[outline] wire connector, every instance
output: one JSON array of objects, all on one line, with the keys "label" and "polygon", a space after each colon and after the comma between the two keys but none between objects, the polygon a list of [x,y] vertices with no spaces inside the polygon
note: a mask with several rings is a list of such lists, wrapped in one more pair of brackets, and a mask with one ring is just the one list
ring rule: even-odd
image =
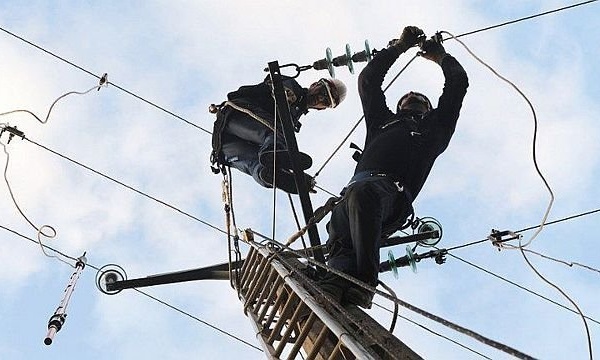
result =
[{"label": "wire connector", "polygon": [[6,143],[10,143],[14,136],[21,137],[19,138],[24,139],[25,136],[23,131],[18,130],[16,126],[12,127],[12,126],[7,125],[0,130],[0,138],[5,131],[9,133],[8,142]]},{"label": "wire connector", "polygon": [[106,73],[105,72],[101,78],[100,77],[98,88],[97,86],[97,91],[99,91],[102,86],[107,87],[108,85],[108,74]]},{"label": "wire connector", "polygon": [[487,238],[491,241],[493,246],[497,247],[499,251],[503,248],[502,244],[508,241],[514,240],[522,238],[522,235],[516,233],[510,230],[499,231],[492,228],[490,236],[489,234]]}]

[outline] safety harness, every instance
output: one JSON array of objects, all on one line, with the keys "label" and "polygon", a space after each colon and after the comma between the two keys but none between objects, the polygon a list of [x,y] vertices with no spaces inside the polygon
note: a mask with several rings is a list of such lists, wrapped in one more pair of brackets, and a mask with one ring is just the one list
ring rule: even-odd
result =
[{"label": "safety harness", "polygon": [[274,131],[273,125],[263,118],[262,118],[251,111],[230,101],[225,101],[218,105],[212,104],[209,107],[209,112],[215,114],[217,118],[213,125],[212,140],[212,151],[210,156],[211,168],[213,173],[217,174],[223,171],[223,167],[227,165],[222,152],[222,134],[226,125],[227,117],[231,111],[239,111],[248,115],[273,131]]}]

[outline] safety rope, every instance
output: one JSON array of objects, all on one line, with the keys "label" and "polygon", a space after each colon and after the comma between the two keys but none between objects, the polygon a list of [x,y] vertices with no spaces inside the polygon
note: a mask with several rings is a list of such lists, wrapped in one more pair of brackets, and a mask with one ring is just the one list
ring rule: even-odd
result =
[{"label": "safety rope", "polygon": [[226,101],[222,104],[225,106],[229,106],[236,110],[237,110],[248,115],[259,122],[263,125],[270,129],[270,130],[275,131],[275,127],[266,120],[263,118],[257,115],[253,112],[250,110],[236,104],[231,101]]},{"label": "safety rope", "polygon": [[[228,256],[229,278],[231,287],[238,290],[239,294],[239,268],[233,264],[238,264],[241,259],[241,253],[239,247],[239,236],[237,227],[235,221],[233,206],[232,180],[230,168],[222,168],[223,179],[222,182],[222,200],[224,204],[226,230],[226,234],[228,241]],[[234,254],[234,260],[232,260],[232,254]],[[233,236],[232,233],[232,223],[233,225]]]}]

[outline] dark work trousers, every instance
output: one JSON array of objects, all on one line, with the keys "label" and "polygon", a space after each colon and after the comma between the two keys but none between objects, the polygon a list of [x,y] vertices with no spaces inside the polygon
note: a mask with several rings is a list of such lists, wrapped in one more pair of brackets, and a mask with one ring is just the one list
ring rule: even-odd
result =
[{"label": "dark work trousers", "polygon": [[410,208],[409,203],[390,178],[382,177],[370,177],[350,185],[346,190],[342,200],[333,210],[330,221],[327,225],[329,236],[327,244],[329,250],[328,265],[369,284],[375,286],[377,282],[379,269],[379,251],[383,227],[394,222],[401,216],[406,216]]},{"label": "dark work trousers", "polygon": [[253,177],[254,180],[262,186],[270,188],[270,185],[264,182],[259,175],[263,167],[260,163],[258,154],[260,147],[257,145],[229,134],[223,133],[222,136],[222,145],[221,149],[225,162],[230,166]]},{"label": "dark work trousers", "polygon": [[[273,145],[275,141],[273,131],[269,128],[247,114],[229,107],[223,110],[224,122],[225,122],[221,136],[221,149],[225,162],[230,166],[253,177],[255,181],[262,186],[270,188],[271,186],[261,179],[259,175],[263,167],[260,163],[260,155],[265,151],[273,149]],[[280,145],[284,140],[283,135],[279,135],[277,140]],[[278,146],[278,148],[283,148],[283,144]]]},{"label": "dark work trousers", "polygon": [[[232,110],[227,117],[223,133],[233,135],[238,138],[249,142],[258,146],[258,155],[262,154],[263,151],[272,149],[275,139],[273,131],[254,118],[247,114],[236,110]],[[277,143],[282,144],[285,142],[283,135],[278,134]],[[278,148],[284,148],[281,144]]]}]

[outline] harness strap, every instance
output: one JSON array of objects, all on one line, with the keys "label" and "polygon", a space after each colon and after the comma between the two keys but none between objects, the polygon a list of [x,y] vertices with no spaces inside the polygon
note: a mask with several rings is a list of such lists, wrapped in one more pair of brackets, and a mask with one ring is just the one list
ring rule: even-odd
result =
[{"label": "harness strap", "polygon": [[228,109],[236,110],[246,114],[271,130],[274,131],[274,126],[266,120],[250,110],[236,104],[230,101],[225,101],[218,105],[211,104],[209,108],[209,113],[215,113],[217,117],[216,121],[214,123],[212,135],[212,150],[210,158],[212,171],[216,174],[223,171],[223,165],[226,165],[221,151],[222,147],[222,134],[227,123]]}]

